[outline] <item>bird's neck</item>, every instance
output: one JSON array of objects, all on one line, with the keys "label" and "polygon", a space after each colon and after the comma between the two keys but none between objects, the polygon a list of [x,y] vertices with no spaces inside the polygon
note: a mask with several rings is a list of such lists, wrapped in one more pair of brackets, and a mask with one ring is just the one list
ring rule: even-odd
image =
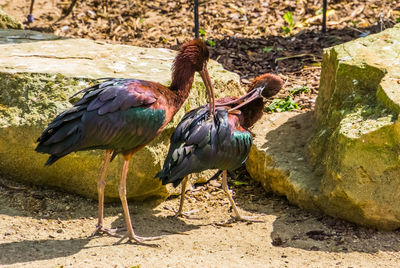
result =
[{"label": "bird's neck", "polygon": [[188,96],[193,83],[194,77],[195,72],[192,65],[189,62],[185,63],[179,63],[175,65],[172,77],[172,82],[169,88],[175,96],[175,105],[179,107],[181,106]]},{"label": "bird's neck", "polygon": [[260,96],[259,98],[257,98],[251,102],[240,108],[240,110],[242,113],[244,121],[243,124],[246,128],[248,128],[252,126],[262,117],[263,113],[264,104],[263,100]]}]

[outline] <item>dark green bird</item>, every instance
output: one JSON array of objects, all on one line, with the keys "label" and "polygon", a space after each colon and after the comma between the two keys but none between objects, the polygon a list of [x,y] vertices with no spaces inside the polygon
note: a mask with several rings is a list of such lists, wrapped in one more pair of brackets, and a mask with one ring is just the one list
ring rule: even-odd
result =
[{"label": "dark green bird", "polygon": [[227,171],[232,171],[238,168],[246,161],[252,145],[252,136],[249,129],[263,114],[264,103],[263,97],[268,98],[278,93],[282,86],[282,81],[277,75],[265,74],[254,79],[247,94],[239,98],[231,97],[222,98],[215,101],[215,115],[211,116],[207,104],[191,111],[184,116],[174,132],[170,140],[170,148],[162,169],[156,176],[160,178],[163,184],[172,183],[175,188],[182,182],[182,190],[180,206],[176,216],[182,216],[185,189],[188,175],[210,169],[216,169],[223,170],[222,186],[227,195],[232,206],[237,220],[252,220],[241,216],[229,192],[227,181]]}]

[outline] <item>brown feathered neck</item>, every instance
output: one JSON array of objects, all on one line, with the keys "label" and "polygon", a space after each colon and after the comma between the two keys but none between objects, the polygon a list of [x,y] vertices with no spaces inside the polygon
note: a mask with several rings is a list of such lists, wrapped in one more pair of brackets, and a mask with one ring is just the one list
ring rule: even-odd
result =
[{"label": "brown feathered neck", "polygon": [[196,71],[201,71],[204,63],[209,59],[209,54],[208,50],[206,46],[201,40],[196,39],[191,41],[187,42],[181,46],[179,52],[174,61],[172,69],[172,82],[169,88],[172,91],[178,91],[181,96],[187,96],[193,83],[194,75]]},{"label": "brown feathered neck", "polygon": [[264,102],[262,98],[260,97],[247,104],[240,108],[238,109],[241,111],[242,117],[243,118],[241,123],[243,127],[249,128],[253,126],[262,116],[263,114]]}]

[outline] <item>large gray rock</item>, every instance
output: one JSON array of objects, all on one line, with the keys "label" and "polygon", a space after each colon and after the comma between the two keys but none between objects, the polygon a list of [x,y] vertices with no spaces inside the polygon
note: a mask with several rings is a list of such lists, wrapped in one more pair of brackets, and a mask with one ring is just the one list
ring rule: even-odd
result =
[{"label": "large gray rock", "polygon": [[[97,197],[96,182],[100,165],[103,156],[101,151],[89,151],[70,154],[49,167],[42,166],[48,156],[34,152],[36,138],[51,120],[59,113],[71,106],[68,98],[74,93],[90,85],[93,79],[105,77],[119,77],[144,79],[169,84],[171,75],[170,70],[176,52],[165,49],[154,49],[120,45],[114,45],[88,40],[66,39],[68,40],[45,41],[30,43],[0,45],[0,172],[26,182],[55,186],[91,197]],[[141,200],[150,197],[165,198],[171,193],[154,176],[161,167],[168,148],[170,134],[185,112],[206,102],[204,86],[200,77],[196,75],[192,90],[188,99],[164,132],[149,145],[133,156],[128,177],[127,192],[128,198]],[[238,76],[223,69],[220,64],[210,60],[209,69],[218,97],[229,94],[240,95],[244,92],[240,87]],[[111,163],[105,193],[107,199],[118,198],[118,185],[123,159],[118,157]]]},{"label": "large gray rock", "polygon": [[42,33],[37,31],[29,30],[6,29],[5,29],[0,29],[0,44],[10,44],[19,43],[36,42],[41,41],[58,40],[65,39],[67,38],[57,36],[49,33]]},{"label": "large gray rock", "polygon": [[[266,136],[261,134],[262,140],[257,140],[248,161],[247,166],[251,175],[262,182],[268,189],[287,196],[290,201],[306,208],[322,210],[330,215],[346,219],[359,224],[390,230],[400,228],[400,125],[398,117],[400,109],[400,25],[391,29],[325,50],[319,92],[314,116],[310,114],[290,116],[288,121],[284,114],[277,117],[282,121]],[[270,131],[270,126],[264,121],[257,124],[255,132]],[[284,147],[276,145],[282,140],[282,135],[287,135],[295,141],[285,143]],[[311,138],[308,142],[299,130],[306,132]],[[292,132],[288,131],[289,125],[298,126]],[[261,168],[262,160],[266,164]],[[282,133],[273,137],[278,131]],[[292,158],[288,152],[294,153]],[[308,159],[309,164],[302,159]]]}]

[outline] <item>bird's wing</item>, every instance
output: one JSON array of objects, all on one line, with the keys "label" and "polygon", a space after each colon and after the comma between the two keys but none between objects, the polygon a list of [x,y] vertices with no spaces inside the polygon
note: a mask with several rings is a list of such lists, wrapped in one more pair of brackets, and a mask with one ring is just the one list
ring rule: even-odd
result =
[{"label": "bird's wing", "polygon": [[163,184],[172,183],[177,186],[185,176],[192,173],[214,168],[232,170],[240,166],[246,159],[251,147],[252,141],[251,135],[246,130],[240,131],[235,129],[235,125],[231,121],[239,120],[236,115],[230,115],[225,108],[217,108],[216,113],[214,118],[210,117],[208,108],[205,106],[192,111],[184,117],[171,137],[171,143],[170,148],[162,169],[156,176],[162,180]]},{"label": "bird's wing", "polygon": [[88,104],[87,111],[97,110],[98,114],[101,115],[119,110],[123,111],[129,108],[149,105],[155,102],[157,99],[155,92],[149,89],[153,83],[145,81],[133,79],[112,79],[82,91],[86,94],[73,106],[78,106]]},{"label": "bird's wing", "polygon": [[84,90],[84,95],[74,106],[57,116],[49,125],[38,139],[37,151],[54,155],[53,159],[48,165],[52,163],[62,156],[74,151],[89,149],[110,149],[120,152],[132,149],[146,143],[154,137],[165,120],[165,110],[153,109],[152,105],[164,96],[158,96],[152,89],[153,83],[144,81],[129,79],[113,79]]}]

